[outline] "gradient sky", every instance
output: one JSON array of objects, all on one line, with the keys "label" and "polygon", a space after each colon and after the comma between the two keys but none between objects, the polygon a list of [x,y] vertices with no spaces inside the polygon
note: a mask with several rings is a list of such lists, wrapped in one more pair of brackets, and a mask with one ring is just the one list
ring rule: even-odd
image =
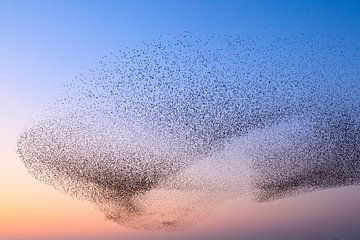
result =
[{"label": "gradient sky", "polygon": [[102,214],[93,209],[91,205],[69,197],[33,179],[28,173],[15,152],[17,136],[55,95],[61,92],[62,85],[73,79],[75,75],[95,65],[102,56],[125,47],[133,47],[138,43],[156,38],[160,35],[176,34],[186,31],[225,34],[262,35],[284,33],[292,31],[312,33],[331,34],[344,37],[345,41],[359,45],[360,41],[360,1],[6,1],[0,0],[0,205],[0,239],[116,239],[222,239],[343,239],[360,239],[360,187],[353,186],[340,189],[331,189],[267,203],[259,204],[245,197],[225,203],[207,219],[186,232],[169,235],[133,231],[104,220]]}]

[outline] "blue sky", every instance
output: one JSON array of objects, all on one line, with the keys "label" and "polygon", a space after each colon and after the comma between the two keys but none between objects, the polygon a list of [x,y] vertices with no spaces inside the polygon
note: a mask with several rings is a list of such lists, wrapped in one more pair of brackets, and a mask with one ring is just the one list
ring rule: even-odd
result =
[{"label": "blue sky", "polygon": [[133,46],[138,43],[167,34],[175,34],[185,31],[195,31],[225,34],[275,34],[290,31],[302,31],[318,33],[329,33],[343,36],[351,41],[358,42],[360,38],[360,1],[208,1],[0,1],[0,67],[2,71],[0,80],[10,91],[14,91],[20,95],[27,94],[29,89],[38,88],[50,91],[56,90],[60,83],[68,81],[77,73],[81,72],[81,67],[88,68],[99,60],[102,56],[127,46]]},{"label": "blue sky", "polygon": [[[286,31],[297,31],[302,30],[312,32],[329,33],[343,36],[353,41],[358,41],[360,37],[360,3],[356,1],[0,1],[0,67],[2,71],[1,81],[25,84],[29,81],[23,79],[24,76],[33,76],[40,86],[47,86],[41,79],[46,79],[46,83],[56,84],[79,72],[81,66],[87,67],[95,62],[102,56],[112,51],[157,37],[162,34],[175,34],[185,31],[196,31],[231,34],[237,33],[242,34],[280,33]],[[67,74],[59,79],[53,78],[54,73],[58,75]]]}]

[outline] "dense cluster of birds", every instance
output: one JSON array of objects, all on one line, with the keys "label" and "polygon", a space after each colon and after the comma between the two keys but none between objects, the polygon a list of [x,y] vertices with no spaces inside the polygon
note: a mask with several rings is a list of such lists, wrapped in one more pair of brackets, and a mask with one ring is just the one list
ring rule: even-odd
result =
[{"label": "dense cluster of birds", "polygon": [[177,36],[163,37],[150,42],[145,42],[134,49],[126,49],[102,58],[97,67],[79,75],[65,86],[64,94],[53,101],[39,119],[19,136],[17,151],[29,172],[37,179],[75,197],[90,201],[111,220],[134,228],[171,231],[185,229],[207,215],[213,207],[227,199],[249,193],[256,201],[266,201],[315,190],[358,184],[360,180],[360,75],[359,47],[351,46],[339,37],[290,34],[282,36],[244,37],[239,36],[195,35],[184,33]]}]

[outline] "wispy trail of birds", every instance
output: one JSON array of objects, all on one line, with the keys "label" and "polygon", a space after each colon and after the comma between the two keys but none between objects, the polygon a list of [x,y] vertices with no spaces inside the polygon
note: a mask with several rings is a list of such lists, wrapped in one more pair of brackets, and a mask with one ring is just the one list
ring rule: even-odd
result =
[{"label": "wispy trail of birds", "polygon": [[267,201],[315,190],[359,184],[360,180],[360,47],[347,44],[345,40],[337,37],[292,34],[262,38],[254,36],[247,37],[206,35],[198,36],[185,33],[174,37],[163,37],[134,48],[117,52],[103,58],[97,67],[79,75],[67,85],[63,95],[54,101],[39,120],[21,134],[18,141],[18,154],[30,173],[37,179],[75,197],[90,201],[109,219],[122,225],[143,229],[172,231],[186,229],[210,213],[211,209],[225,200],[249,193],[256,201]]}]

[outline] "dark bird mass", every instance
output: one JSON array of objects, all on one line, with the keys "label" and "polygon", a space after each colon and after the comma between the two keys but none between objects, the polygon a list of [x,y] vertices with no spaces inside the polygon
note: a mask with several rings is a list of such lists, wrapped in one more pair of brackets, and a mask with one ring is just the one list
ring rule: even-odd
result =
[{"label": "dark bird mass", "polygon": [[315,38],[306,34],[283,35],[263,38],[259,36],[239,36],[195,35],[184,33],[178,36],[162,37],[151,42],[146,42],[133,49],[127,49],[112,53],[102,58],[97,67],[78,75],[66,85],[63,94],[55,99],[38,119],[19,136],[17,152],[28,170],[36,179],[72,196],[89,201],[109,219],[122,225],[140,229],[174,231],[186,229],[208,215],[215,206],[229,199],[247,194],[257,201],[262,202],[328,188],[360,184],[360,46],[350,46],[340,37],[324,36]]}]

